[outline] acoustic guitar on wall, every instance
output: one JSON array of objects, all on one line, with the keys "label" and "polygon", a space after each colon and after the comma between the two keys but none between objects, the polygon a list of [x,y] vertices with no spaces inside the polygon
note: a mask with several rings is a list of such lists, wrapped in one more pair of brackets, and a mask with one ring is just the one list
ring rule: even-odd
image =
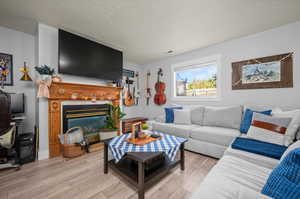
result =
[{"label": "acoustic guitar on wall", "polygon": [[126,88],[124,99],[125,97],[124,101],[124,105],[129,106],[131,106],[135,104],[135,101],[133,95],[131,94],[130,87],[130,81],[128,77],[127,77],[126,81],[127,85],[127,90]]}]

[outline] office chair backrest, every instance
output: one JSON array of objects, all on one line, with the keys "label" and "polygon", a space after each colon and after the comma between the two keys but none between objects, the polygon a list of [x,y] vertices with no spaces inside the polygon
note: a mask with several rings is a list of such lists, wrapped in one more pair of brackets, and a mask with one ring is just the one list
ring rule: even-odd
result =
[{"label": "office chair backrest", "polygon": [[10,97],[8,94],[0,90],[0,135],[10,128],[11,118]]}]

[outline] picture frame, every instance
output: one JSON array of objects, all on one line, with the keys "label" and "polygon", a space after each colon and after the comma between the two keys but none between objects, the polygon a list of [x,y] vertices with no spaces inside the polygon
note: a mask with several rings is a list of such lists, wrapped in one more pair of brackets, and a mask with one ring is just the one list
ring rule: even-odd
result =
[{"label": "picture frame", "polygon": [[139,137],[139,134],[142,130],[142,122],[136,122],[138,123],[133,123],[132,126],[131,134],[131,138],[135,139]]},{"label": "picture frame", "polygon": [[135,76],[135,71],[126,69],[123,69],[122,76],[132,78],[136,77]]},{"label": "picture frame", "polygon": [[235,62],[232,63],[232,90],[251,89],[281,88],[289,88],[293,87],[293,53],[287,53],[283,54],[265,57]]},{"label": "picture frame", "polygon": [[5,86],[13,86],[13,55],[4,53],[0,53],[0,70],[4,70],[4,69],[8,70],[8,75],[3,78],[5,78],[3,84]]}]

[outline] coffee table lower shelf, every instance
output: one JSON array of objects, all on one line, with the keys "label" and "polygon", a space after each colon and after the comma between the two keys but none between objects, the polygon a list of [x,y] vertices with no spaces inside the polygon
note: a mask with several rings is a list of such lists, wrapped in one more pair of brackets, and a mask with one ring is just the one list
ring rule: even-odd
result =
[{"label": "coffee table lower shelf", "polygon": [[108,172],[108,168],[112,169],[115,172],[123,178],[135,188],[137,189],[138,193],[138,199],[144,199],[145,190],[146,190],[156,183],[162,178],[168,174],[170,170],[171,170],[178,165],[180,165],[181,170],[184,170],[185,165],[184,162],[184,143],[181,144],[180,149],[180,160],[171,161],[166,157],[160,164],[155,167],[150,169],[146,169],[146,162],[152,159],[157,157],[163,153],[159,152],[138,152],[128,153],[117,163],[113,160],[108,161],[108,144],[109,143],[105,142],[104,153],[104,173],[107,174]]},{"label": "coffee table lower shelf", "polygon": [[[118,174],[124,178],[132,185],[137,188],[138,188],[139,184],[138,179],[138,167],[132,167],[132,163],[130,159],[126,159],[122,160],[117,164],[112,160],[108,162],[110,168]],[[173,162],[166,160],[165,161],[159,168],[149,171],[150,172],[145,171],[144,182],[145,189],[146,189],[154,184],[161,178],[167,174],[172,169],[177,166],[180,162],[180,160],[175,161]]]}]

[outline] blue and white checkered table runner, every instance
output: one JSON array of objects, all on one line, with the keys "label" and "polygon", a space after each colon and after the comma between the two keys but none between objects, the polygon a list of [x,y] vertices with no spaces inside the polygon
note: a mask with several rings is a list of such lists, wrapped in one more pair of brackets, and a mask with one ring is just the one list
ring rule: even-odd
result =
[{"label": "blue and white checkered table runner", "polygon": [[126,139],[130,138],[131,134],[125,134],[114,138],[110,141],[108,146],[110,150],[111,151],[116,163],[128,152],[164,152],[171,161],[174,161],[177,152],[180,146],[180,144],[186,141],[186,139],[170,135],[157,132],[152,132],[155,134],[161,135],[163,137],[159,140],[157,140],[149,143],[142,146],[132,144],[126,141]]}]

